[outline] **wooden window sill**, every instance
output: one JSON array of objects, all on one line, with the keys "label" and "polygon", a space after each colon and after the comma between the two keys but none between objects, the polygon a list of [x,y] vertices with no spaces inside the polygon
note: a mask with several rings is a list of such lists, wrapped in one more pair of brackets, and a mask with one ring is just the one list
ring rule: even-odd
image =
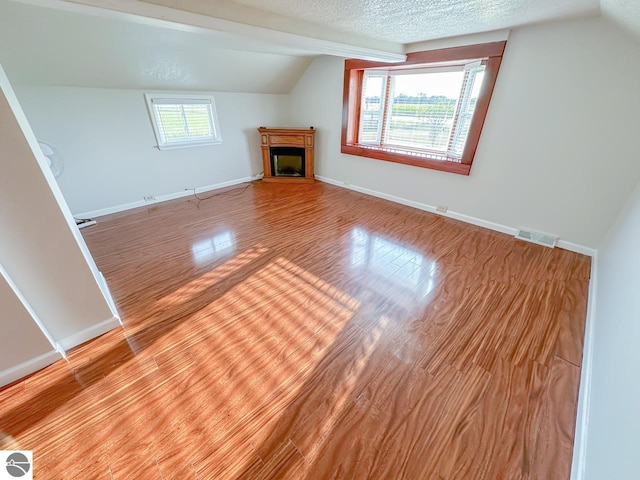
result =
[{"label": "wooden window sill", "polygon": [[465,175],[469,175],[470,171],[471,165],[445,160],[437,160],[406,154],[381,150],[360,146],[356,144],[341,144],[341,153],[383,160],[408,165]]}]

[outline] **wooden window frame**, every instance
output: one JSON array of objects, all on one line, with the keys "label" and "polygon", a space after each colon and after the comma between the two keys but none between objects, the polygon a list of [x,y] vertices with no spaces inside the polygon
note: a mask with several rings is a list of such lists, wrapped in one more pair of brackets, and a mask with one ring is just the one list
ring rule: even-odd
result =
[{"label": "wooden window frame", "polygon": [[[410,53],[405,62],[392,64],[353,59],[346,60],[344,70],[343,111],[341,145],[341,153],[360,156],[465,175],[469,175],[501,64],[506,41],[496,42]],[[409,66],[422,67],[445,62],[460,62],[481,59],[485,62],[485,77],[478,98],[461,160],[435,160],[405,153],[385,151],[383,147],[374,147],[358,143],[362,91],[364,72],[367,69],[382,67],[390,71],[403,69]]]}]

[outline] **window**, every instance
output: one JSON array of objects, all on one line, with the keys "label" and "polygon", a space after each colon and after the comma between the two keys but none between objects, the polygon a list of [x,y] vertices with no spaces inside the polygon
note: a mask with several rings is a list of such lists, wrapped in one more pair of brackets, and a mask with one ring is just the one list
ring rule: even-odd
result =
[{"label": "window", "polygon": [[405,63],[389,64],[348,59],[345,63],[345,82],[343,112],[342,152],[379,159],[468,175],[471,167],[498,72],[506,41],[471,46],[412,53],[408,54]]},{"label": "window", "polygon": [[145,94],[158,146],[161,149],[176,148],[190,146],[197,146],[221,143],[221,140],[213,96],[177,95]]}]

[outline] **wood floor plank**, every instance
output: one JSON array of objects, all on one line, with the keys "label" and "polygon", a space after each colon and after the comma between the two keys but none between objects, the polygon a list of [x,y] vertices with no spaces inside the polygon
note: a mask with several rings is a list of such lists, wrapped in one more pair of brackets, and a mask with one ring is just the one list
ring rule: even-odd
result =
[{"label": "wood floor plank", "polygon": [[157,462],[163,480],[197,480],[197,475],[196,470],[192,462],[190,449],[181,449],[174,449],[171,451],[164,454]]},{"label": "wood floor plank", "polygon": [[253,183],[216,192],[205,200],[186,198],[104,217],[82,233],[113,294],[125,326],[69,351],[68,362],[59,362],[0,390],[0,443],[34,450],[36,479],[144,478],[251,479],[505,479],[567,479],[570,466],[591,260],[579,254],[518,241],[506,235],[325,184],[289,185]]},{"label": "wood floor plank", "polygon": [[138,454],[137,452],[132,452],[119,458],[111,465],[110,470],[113,480],[132,480],[142,478],[152,480],[162,480],[162,475],[156,460],[147,456]]},{"label": "wood floor plank", "polygon": [[586,317],[588,287],[583,279],[566,281],[565,292],[563,299],[562,307],[558,315],[559,333],[555,351],[555,355],[577,366],[581,366],[585,323],[581,319]]},{"label": "wood floor plank", "polygon": [[442,477],[448,479],[476,478],[481,479],[497,479],[528,478],[537,435],[542,399],[549,379],[548,368],[530,361],[517,366],[502,358],[496,363],[485,393],[474,406],[466,411],[454,436],[448,446],[449,454],[441,459],[437,468]]},{"label": "wood floor plank", "polygon": [[[551,365],[550,372],[541,415],[540,428],[534,452],[534,457],[531,465],[532,469],[530,479],[543,479],[550,478],[555,475],[564,478],[569,478],[575,426],[576,405],[580,374],[579,368],[559,357],[555,357]],[[571,401],[566,401],[568,397]]]}]

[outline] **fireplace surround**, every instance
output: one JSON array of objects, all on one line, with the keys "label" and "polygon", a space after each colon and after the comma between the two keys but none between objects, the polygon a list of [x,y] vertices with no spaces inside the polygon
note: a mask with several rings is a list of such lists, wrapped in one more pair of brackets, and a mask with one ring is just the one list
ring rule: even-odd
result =
[{"label": "fireplace surround", "polygon": [[264,173],[263,182],[297,182],[310,183],[314,181],[314,143],[315,129],[273,128],[260,127],[258,130],[261,136],[261,145]]}]

